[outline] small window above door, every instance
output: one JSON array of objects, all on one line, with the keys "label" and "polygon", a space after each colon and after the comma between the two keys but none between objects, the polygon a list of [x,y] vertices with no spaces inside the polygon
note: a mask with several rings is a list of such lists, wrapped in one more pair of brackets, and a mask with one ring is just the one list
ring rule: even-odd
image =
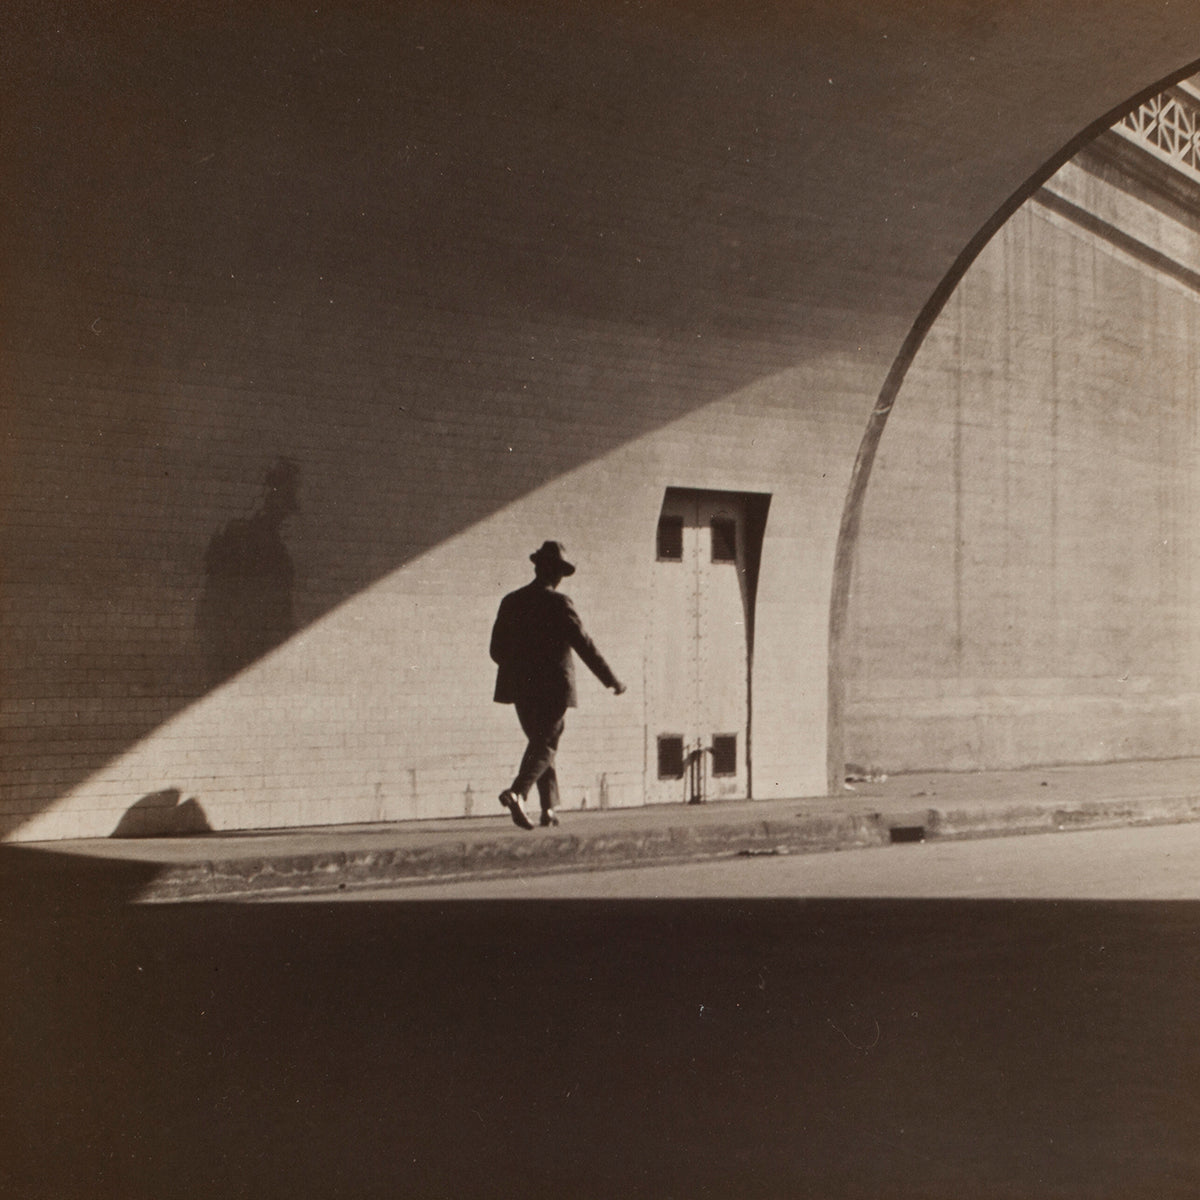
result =
[{"label": "small window above door", "polygon": [[711,559],[713,563],[737,563],[737,523],[734,518],[713,516],[711,520]]},{"label": "small window above door", "polygon": [[659,520],[657,531],[657,561],[683,562],[683,539],[684,521],[682,516],[674,515],[662,515]]}]

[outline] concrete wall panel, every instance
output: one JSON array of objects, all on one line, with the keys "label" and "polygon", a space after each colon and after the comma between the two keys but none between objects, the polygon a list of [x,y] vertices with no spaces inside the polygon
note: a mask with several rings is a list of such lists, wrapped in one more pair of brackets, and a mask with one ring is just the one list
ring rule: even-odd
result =
[{"label": "concrete wall panel", "polygon": [[[1196,439],[1195,340],[1200,307],[1196,292],[1110,241],[1031,200],[1001,231],[966,275],[913,365],[882,444],[864,514],[854,598],[847,755],[883,769],[971,768],[1195,754],[1200,748],[1196,539],[1200,447]],[[1073,165],[1047,185],[1050,192],[1084,200],[1152,247],[1163,243],[1184,263],[1198,251],[1197,235]]]}]

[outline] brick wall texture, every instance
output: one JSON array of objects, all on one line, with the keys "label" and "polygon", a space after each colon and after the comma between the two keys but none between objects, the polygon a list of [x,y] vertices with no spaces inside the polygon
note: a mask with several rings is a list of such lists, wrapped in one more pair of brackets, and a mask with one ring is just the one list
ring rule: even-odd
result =
[{"label": "brick wall texture", "polygon": [[[1117,37],[1106,0],[1063,14],[1064,59],[1031,3],[897,18],[827,1],[752,10],[705,4],[441,3],[126,3],[86,0],[55,15],[19,0],[4,15],[0,332],[3,453],[0,463],[0,836],[35,839],[187,827],[228,829],[492,813],[522,745],[511,710],[491,704],[490,624],[500,596],[529,578],[528,553],[545,538],[561,538],[580,567],[568,590],[630,693],[617,699],[586,678],[560,756],[568,806],[638,804],[653,760],[641,679],[656,518],[667,486],[770,494],[755,630],[753,765],[756,795],[801,797],[826,790],[829,592],[846,486],[867,415],[914,315],[970,237],[1014,187],[1097,113],[1178,64],[1178,28]],[[900,726],[884,709],[931,698],[954,723],[962,687],[1025,694],[1027,678],[1065,695],[1084,680],[1120,714],[1134,688],[1166,706],[1185,597],[1185,398],[1150,354],[1184,375],[1193,302],[1030,212],[1001,237],[932,340],[888,443],[879,494],[901,489],[903,522],[871,525],[856,602],[855,745],[890,763]],[[934,758],[1089,757],[1101,749],[1081,723],[1047,750],[999,723],[984,739],[921,733]],[[1113,718],[1104,754],[1176,745]],[[1055,534],[1022,532],[1030,492],[1054,509]],[[1053,80],[1058,102],[1029,111],[1027,79]],[[1079,39],[1112,69],[1098,82]],[[1046,272],[1043,243],[1065,275],[1062,289]],[[1151,618],[1120,624],[1127,603]]]}]

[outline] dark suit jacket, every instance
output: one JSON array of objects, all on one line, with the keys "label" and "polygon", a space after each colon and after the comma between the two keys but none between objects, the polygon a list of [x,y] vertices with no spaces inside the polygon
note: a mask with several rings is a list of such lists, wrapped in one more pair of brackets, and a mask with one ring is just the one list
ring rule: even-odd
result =
[{"label": "dark suit jacket", "polygon": [[608,688],[617,685],[616,677],[584,630],[570,598],[536,581],[502,598],[491,636],[490,656],[498,666],[494,700],[500,704],[529,699],[543,700],[548,704],[561,703],[564,708],[576,705],[576,697],[572,649]]}]

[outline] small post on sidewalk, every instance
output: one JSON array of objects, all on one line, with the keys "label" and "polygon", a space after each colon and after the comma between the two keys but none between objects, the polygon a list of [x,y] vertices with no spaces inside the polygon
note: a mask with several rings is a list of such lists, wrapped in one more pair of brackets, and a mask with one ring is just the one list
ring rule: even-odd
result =
[{"label": "small post on sidewalk", "polygon": [[702,742],[697,741],[695,747],[688,756],[688,804],[701,804],[706,802],[706,752]]}]

